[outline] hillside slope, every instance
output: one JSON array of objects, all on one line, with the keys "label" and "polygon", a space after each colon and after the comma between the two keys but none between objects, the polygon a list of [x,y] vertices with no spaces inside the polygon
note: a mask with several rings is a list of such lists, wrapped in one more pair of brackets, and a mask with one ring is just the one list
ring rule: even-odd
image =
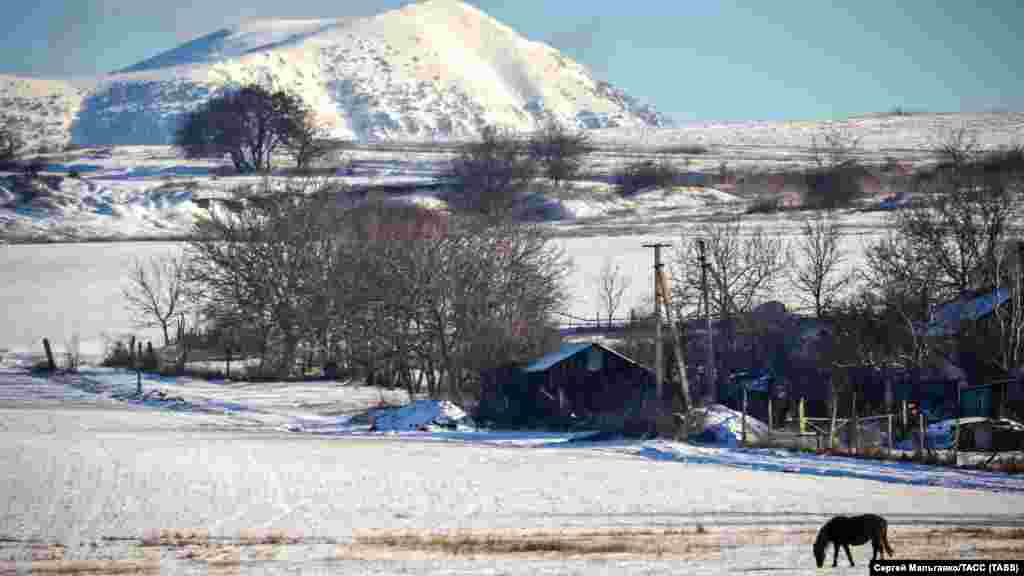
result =
[{"label": "hillside slope", "polygon": [[[230,29],[220,30],[93,81],[85,89],[62,81],[0,77],[0,100],[9,114],[38,108],[48,97],[63,104],[41,111],[50,130],[36,139],[54,144],[117,145],[168,143],[183,114],[226,87],[254,81],[295,91],[313,107],[334,136],[364,140],[425,140],[473,137],[483,125],[495,124],[521,131],[533,130],[549,117],[575,127],[592,128],[667,125],[667,118],[607,82],[594,78],[589,70],[545,44],[531,41],[477,9],[457,0],[428,0],[366,18],[309,20],[250,20]],[[14,95],[41,92],[40,98]]]}]

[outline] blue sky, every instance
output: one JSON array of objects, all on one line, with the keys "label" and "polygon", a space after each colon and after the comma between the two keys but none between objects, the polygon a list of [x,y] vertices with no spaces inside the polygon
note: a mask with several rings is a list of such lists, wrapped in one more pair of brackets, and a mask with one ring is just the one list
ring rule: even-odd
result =
[{"label": "blue sky", "polygon": [[[1002,109],[1024,111],[1023,34],[1018,35],[1024,7],[1018,0],[986,0],[977,4],[957,1],[882,0],[744,0],[471,0],[474,5],[533,40],[545,41],[593,69],[600,76],[678,120],[823,119],[890,110],[895,107],[934,112]],[[122,68],[249,17],[330,17],[371,14],[408,3],[398,0],[221,0],[155,2],[148,0],[44,0],[7,3],[0,29],[0,72],[42,76],[90,75]]]}]

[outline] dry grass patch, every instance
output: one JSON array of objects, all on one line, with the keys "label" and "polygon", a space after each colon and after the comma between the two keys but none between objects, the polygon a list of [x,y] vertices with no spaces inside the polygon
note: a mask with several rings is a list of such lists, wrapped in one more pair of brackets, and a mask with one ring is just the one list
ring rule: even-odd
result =
[{"label": "dry grass patch", "polygon": [[593,556],[597,557],[650,556],[708,560],[719,559],[721,550],[744,545],[777,545],[796,541],[810,543],[813,536],[810,530],[748,529],[711,530],[699,525],[695,528],[650,528],[561,530],[557,531],[531,530],[424,532],[412,531],[379,531],[355,535],[355,543],[344,550],[343,556],[357,558],[412,555],[457,556],[545,556],[566,557]]},{"label": "dry grass patch", "polygon": [[154,530],[145,532],[141,541],[141,545],[145,547],[156,546],[174,546],[178,547],[192,545],[208,544],[210,540],[209,532],[204,529],[162,529],[158,531]]},{"label": "dry grass patch", "polygon": [[[67,574],[76,575],[93,574],[104,575],[125,574],[158,575],[162,572],[159,563],[145,560],[47,560],[45,561],[32,561],[30,568],[30,574]],[[0,576],[4,576],[24,573],[24,568],[18,571],[12,563],[0,562]]]},{"label": "dry grass patch", "polygon": [[[785,546],[804,547],[809,551],[818,527],[768,527],[746,528],[697,526],[684,528],[590,529],[549,531],[541,530],[467,531],[432,532],[414,531],[379,531],[356,534],[354,544],[338,547],[337,557],[351,559],[443,558],[452,556],[475,557],[591,557],[642,558],[651,556],[692,561],[721,561],[723,551],[735,548]],[[967,557],[991,558],[1000,560],[1018,558],[1024,554],[1024,529],[961,527],[918,527],[890,525],[889,537],[898,558],[924,558],[955,559]]]},{"label": "dry grass patch", "polygon": [[903,527],[890,525],[888,536],[898,558],[960,559],[970,557],[998,560],[1010,560],[1020,558],[1024,552],[1024,528],[954,527],[926,528]]},{"label": "dry grass patch", "polygon": [[302,534],[295,532],[277,529],[270,530],[243,530],[240,534],[239,540],[241,545],[276,545],[297,544],[302,543],[304,539]]}]

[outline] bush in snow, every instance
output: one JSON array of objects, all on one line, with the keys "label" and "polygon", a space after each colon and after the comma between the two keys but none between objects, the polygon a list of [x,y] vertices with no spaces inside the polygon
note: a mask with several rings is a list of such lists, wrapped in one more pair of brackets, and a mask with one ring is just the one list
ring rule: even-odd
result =
[{"label": "bush in snow", "polygon": [[583,156],[589,149],[587,133],[580,131],[572,132],[553,120],[546,124],[542,130],[534,134],[529,140],[528,147],[531,158],[538,163],[541,172],[557,185],[561,182],[573,177],[579,170],[582,163]]},{"label": "bush in snow", "polygon": [[213,98],[197,109],[187,114],[184,121],[175,134],[174,142],[190,158],[229,156],[239,173],[270,171],[273,154],[283,148],[292,151],[301,166],[316,156],[321,149],[318,138],[319,129],[312,120],[312,112],[299,96],[280,90],[274,92],[257,85],[249,85]]},{"label": "bush in snow", "polygon": [[454,181],[454,188],[447,199],[451,206],[497,218],[503,218],[509,215],[525,185],[538,173],[538,163],[530,154],[529,148],[511,134],[489,125],[482,130],[481,140],[464,146],[457,157],[451,161],[447,175]]},{"label": "bush in snow", "polygon": [[16,160],[21,150],[24,146],[24,142],[19,134],[14,127],[13,122],[8,118],[4,117],[0,119],[0,169],[4,169]]},{"label": "bush in snow", "polygon": [[132,353],[128,344],[119,340],[108,345],[104,358],[101,364],[107,367],[132,367]]},{"label": "bush in snow", "polygon": [[862,179],[868,174],[865,169],[852,160],[841,164],[822,167],[809,171],[805,176],[806,189],[804,204],[808,208],[829,210],[848,207],[863,194]]},{"label": "bush in snow", "polygon": [[618,186],[620,195],[631,196],[646,188],[672,186],[680,176],[680,172],[668,162],[664,161],[655,162],[650,160],[631,163],[627,165],[614,174],[614,179]]}]

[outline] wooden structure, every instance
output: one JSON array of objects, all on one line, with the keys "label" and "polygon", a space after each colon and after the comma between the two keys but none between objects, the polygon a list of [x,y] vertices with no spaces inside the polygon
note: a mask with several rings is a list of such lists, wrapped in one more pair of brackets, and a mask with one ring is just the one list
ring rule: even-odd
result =
[{"label": "wooden structure", "polygon": [[557,351],[524,365],[510,365],[481,374],[482,389],[478,417],[481,421],[510,426],[546,425],[551,426],[570,426],[576,423],[603,424],[607,427],[624,429],[638,424],[645,410],[652,407],[655,397],[655,374],[652,370],[617,352],[598,343],[575,343],[564,345]]}]

